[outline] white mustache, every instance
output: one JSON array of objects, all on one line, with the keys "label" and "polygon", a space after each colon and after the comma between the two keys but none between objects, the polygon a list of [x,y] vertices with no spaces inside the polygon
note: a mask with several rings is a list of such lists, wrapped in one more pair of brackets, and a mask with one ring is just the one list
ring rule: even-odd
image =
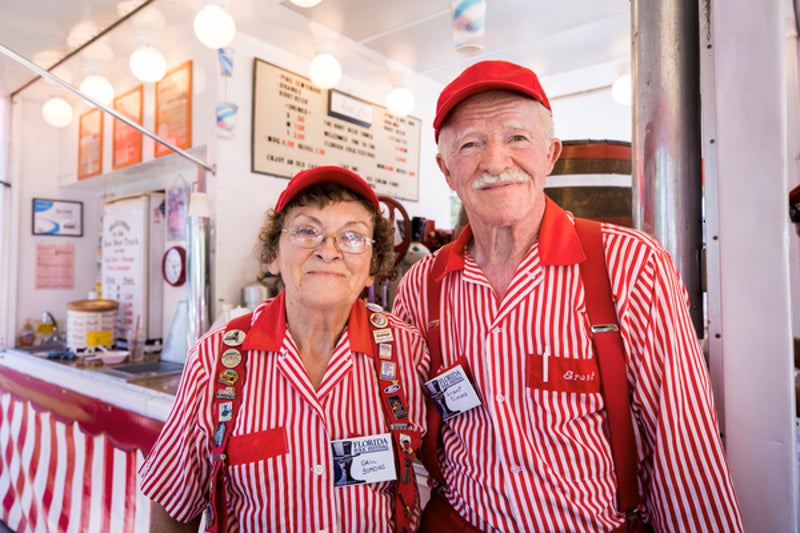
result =
[{"label": "white mustache", "polygon": [[483,173],[473,182],[472,187],[474,191],[491,185],[517,183],[525,183],[532,180],[529,174],[520,169],[515,169],[513,170],[505,170],[498,174],[494,175],[488,172]]}]

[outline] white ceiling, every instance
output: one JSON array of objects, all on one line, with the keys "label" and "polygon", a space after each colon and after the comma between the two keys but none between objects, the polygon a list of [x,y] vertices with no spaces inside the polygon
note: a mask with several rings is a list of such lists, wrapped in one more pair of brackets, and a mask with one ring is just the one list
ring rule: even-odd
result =
[{"label": "white ceiling", "polygon": [[[500,58],[523,63],[535,69],[541,77],[554,79],[548,88],[551,94],[592,89],[591,84],[606,83],[630,66],[630,0],[487,0],[485,48],[480,55],[463,55],[453,47],[450,0],[324,0],[314,8],[298,8],[286,0],[229,0],[229,8],[239,31],[311,60],[322,41],[334,41],[346,76],[368,80],[380,75],[400,79],[410,71],[444,85],[467,65],[481,58]],[[76,86],[87,64],[102,65],[112,78],[114,69],[125,68],[140,28],[168,28],[180,23],[190,27],[194,16],[205,0],[22,0],[0,0],[0,44],[47,69],[72,52],[76,54],[53,73]],[[0,96],[8,96],[36,78],[36,74],[10,58],[0,55]],[[25,89],[24,96],[35,99],[37,90],[46,98],[47,85],[41,79]],[[117,27],[77,54],[76,49],[93,36],[116,23]],[[161,47],[170,47],[170,32],[154,30]],[[609,73],[605,81],[590,81],[588,73],[599,68]],[[129,19],[119,22],[121,17],[143,3],[148,5]],[[90,31],[82,35],[74,30],[89,27]]]}]

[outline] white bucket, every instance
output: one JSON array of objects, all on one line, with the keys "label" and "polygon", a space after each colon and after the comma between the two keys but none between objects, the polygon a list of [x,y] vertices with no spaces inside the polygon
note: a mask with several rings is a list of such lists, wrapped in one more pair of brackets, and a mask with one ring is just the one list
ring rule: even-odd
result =
[{"label": "white bucket", "polygon": [[82,300],[67,303],[67,345],[70,350],[77,353],[88,348],[94,348],[98,346],[111,347],[114,341],[114,329],[116,324],[119,305],[115,300]]}]

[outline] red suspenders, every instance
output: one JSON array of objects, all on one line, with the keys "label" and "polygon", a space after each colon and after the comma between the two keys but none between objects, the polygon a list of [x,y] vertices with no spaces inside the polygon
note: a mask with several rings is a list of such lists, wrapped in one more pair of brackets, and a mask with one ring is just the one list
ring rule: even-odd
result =
[{"label": "red suspenders", "polygon": [[[411,519],[416,506],[417,492],[416,479],[413,468],[413,460],[421,440],[420,432],[411,430],[408,421],[406,394],[401,380],[397,352],[394,348],[392,330],[388,327],[388,320],[382,312],[373,310],[369,320],[373,339],[373,358],[381,392],[381,403],[393,438],[396,464],[397,482],[395,493],[395,530],[399,533],[409,532]],[[212,442],[212,454],[213,470],[209,486],[208,503],[205,512],[205,522],[208,533],[223,533],[227,532],[226,479],[222,472],[226,458],[225,451],[241,401],[245,373],[246,353],[238,350],[249,330],[252,312],[230,321],[224,334],[221,353],[216,362],[215,396],[212,403],[213,417],[217,421]],[[393,365],[393,378],[382,379],[382,367],[386,364]]]},{"label": "red suspenders", "polygon": [[[642,526],[637,520],[641,502],[637,477],[637,450],[633,430],[629,393],[626,375],[624,348],[620,334],[605,262],[600,222],[576,218],[576,230],[588,259],[580,264],[581,277],[584,284],[588,312],[592,328],[592,339],[597,355],[602,391],[606,405],[609,430],[609,437],[618,485],[618,509],[630,518],[628,531],[637,531],[633,526]],[[427,336],[431,358],[431,376],[442,367],[442,358],[439,325],[442,278],[450,250],[439,251],[428,277],[428,331]],[[440,436],[441,416],[426,394],[428,403],[427,420],[427,431],[421,446],[421,459],[432,478],[439,484],[444,485],[438,454]]]}]

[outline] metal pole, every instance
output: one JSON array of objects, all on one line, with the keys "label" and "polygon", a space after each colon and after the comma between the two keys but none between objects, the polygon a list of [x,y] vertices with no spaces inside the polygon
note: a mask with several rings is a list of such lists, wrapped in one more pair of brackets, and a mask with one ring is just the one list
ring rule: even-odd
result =
[{"label": "metal pole", "polygon": [[189,208],[187,231],[188,242],[187,265],[188,322],[187,327],[187,347],[192,347],[206,331],[209,325],[209,256],[208,252],[210,219],[209,220],[206,192],[192,192]]},{"label": "metal pole", "polygon": [[109,114],[157,142],[171,149],[176,153],[200,166],[215,175],[215,166],[210,166],[179,148],[167,140],[151,132],[129,118],[106,106],[72,86],[46,70],[45,70],[4,46],[0,43],[0,52],[13,59],[45,78],[57,84],[98,108]]},{"label": "metal pole", "polygon": [[689,293],[692,319],[699,338],[704,336],[703,292],[701,269],[702,245],[702,175],[700,118],[699,17],[697,0],[663,0],[658,2],[634,0],[632,4],[633,70],[634,99],[633,108],[633,176],[632,185],[634,225],[658,238],[670,253]]}]

